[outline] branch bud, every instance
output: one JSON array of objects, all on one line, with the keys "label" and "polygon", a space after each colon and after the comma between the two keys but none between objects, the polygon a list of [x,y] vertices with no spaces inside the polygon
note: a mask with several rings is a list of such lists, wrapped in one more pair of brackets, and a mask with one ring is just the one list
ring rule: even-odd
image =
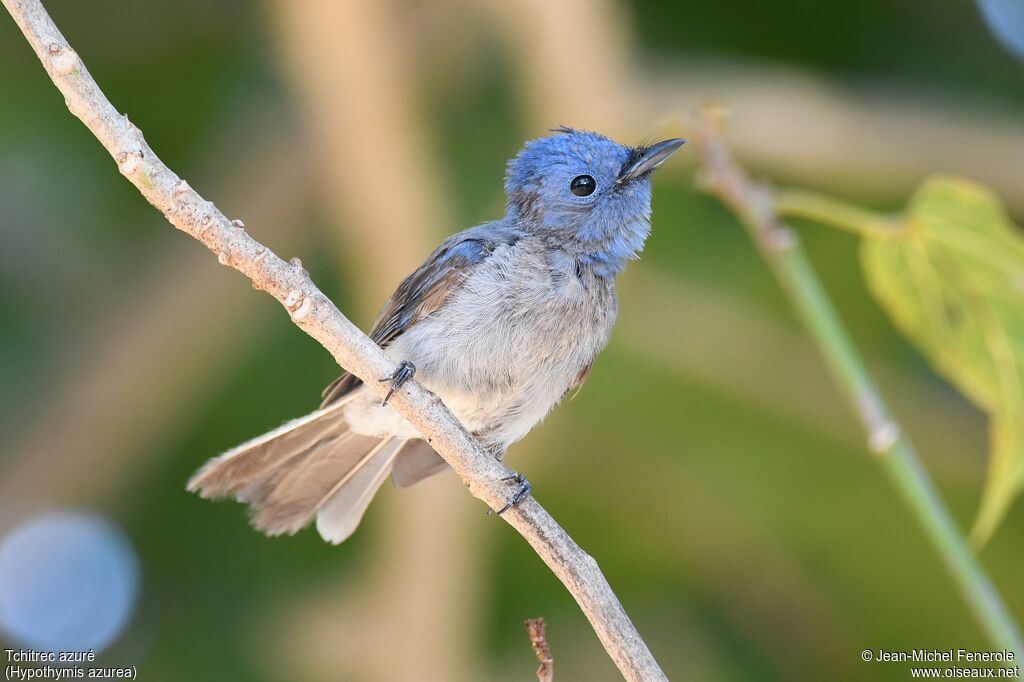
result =
[{"label": "branch bud", "polygon": [[72,49],[61,45],[57,43],[50,43],[47,48],[48,53],[52,56],[51,64],[55,72],[61,75],[66,75],[77,69],[79,65],[79,58],[76,52]]},{"label": "branch bud", "polygon": [[119,153],[117,160],[118,166],[121,173],[127,176],[135,172],[138,168],[143,156],[142,150],[132,150]]},{"label": "branch bud", "polygon": [[291,314],[291,318],[296,321],[298,321],[306,317],[312,309],[312,301],[310,297],[305,297],[300,304]]}]

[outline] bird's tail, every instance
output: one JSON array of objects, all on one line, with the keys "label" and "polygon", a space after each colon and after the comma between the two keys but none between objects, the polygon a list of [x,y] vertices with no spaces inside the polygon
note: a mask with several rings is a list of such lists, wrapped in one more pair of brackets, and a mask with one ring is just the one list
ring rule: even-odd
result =
[{"label": "bird's tail", "polygon": [[206,498],[231,496],[250,505],[250,516],[253,526],[268,535],[291,534],[305,527],[316,517],[318,531],[325,540],[339,544],[354,532],[374,495],[391,471],[394,459],[407,441],[389,437],[381,438],[358,434],[351,430],[340,409],[348,400],[341,400],[241,445],[209,461],[189,480],[188,489]]}]

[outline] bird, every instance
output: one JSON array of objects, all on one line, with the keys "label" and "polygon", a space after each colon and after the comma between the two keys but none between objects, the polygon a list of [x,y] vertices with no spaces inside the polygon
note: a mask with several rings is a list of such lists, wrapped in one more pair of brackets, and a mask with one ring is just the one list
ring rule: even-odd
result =
[{"label": "bird", "polygon": [[[628,261],[637,259],[651,231],[651,173],[685,144],[681,138],[627,147],[595,132],[560,126],[545,136],[528,141],[507,164],[504,182],[506,199],[504,216],[457,233],[444,240],[415,271],[404,279],[379,312],[369,335],[397,364],[384,400],[353,374],[343,374],[324,389],[320,408],[209,460],[191,478],[186,488],[205,498],[231,497],[248,504],[251,525],[269,536],[292,534],[314,522],[323,540],[337,544],[352,536],[376,492],[389,475],[397,487],[406,487],[446,469],[448,465],[387,402],[412,376],[438,396],[488,453],[501,459],[509,446],[524,437],[558,402],[584,385],[598,353],[606,346],[619,309],[614,281]],[[500,515],[532,492],[527,478],[518,473],[509,478],[514,489]]]}]

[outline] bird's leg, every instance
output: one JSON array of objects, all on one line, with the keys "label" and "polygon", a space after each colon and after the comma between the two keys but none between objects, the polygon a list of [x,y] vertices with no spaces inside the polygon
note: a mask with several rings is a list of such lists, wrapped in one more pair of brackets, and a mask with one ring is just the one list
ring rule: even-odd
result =
[{"label": "bird's leg", "polygon": [[523,500],[525,497],[531,493],[532,489],[531,485],[524,475],[518,472],[514,473],[501,479],[504,482],[514,482],[517,486],[516,490],[508,499],[506,504],[495,513],[500,516]]},{"label": "bird's leg", "polygon": [[379,380],[383,382],[391,381],[389,390],[382,402],[382,406],[386,406],[388,402],[396,390],[413,377],[416,371],[415,365],[411,362],[403,359],[392,374]]}]

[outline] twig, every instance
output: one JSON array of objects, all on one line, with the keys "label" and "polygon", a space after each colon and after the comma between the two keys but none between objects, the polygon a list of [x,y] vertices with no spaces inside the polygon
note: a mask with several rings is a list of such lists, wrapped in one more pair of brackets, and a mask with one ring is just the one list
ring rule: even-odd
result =
[{"label": "twig", "polygon": [[532,647],[540,663],[536,673],[539,682],[553,682],[553,659],[551,655],[550,646],[545,637],[545,622],[543,617],[526,619],[525,624]]},{"label": "twig", "polygon": [[[381,349],[351,323],[313,283],[297,258],[288,263],[248,235],[241,222],[230,220],[167,167],[146,143],[140,130],[112,106],[38,0],[2,0],[68,105],[117,162],[119,170],[174,226],[202,242],[218,256],[218,261],[248,276],[255,288],[268,292],[287,309],[293,322],[327,349],[336,361],[383,395],[387,385],[375,380],[391,373],[395,367]],[[523,536],[573,595],[623,676],[629,680],[662,680],[666,679],[591,556],[587,555],[531,496],[502,517]],[[411,381],[389,403],[418,430],[459,475],[472,494],[492,508],[501,508],[510,490],[502,480],[511,471],[481,448],[437,397]]]},{"label": "twig", "polygon": [[1018,661],[1024,653],[1020,631],[996,589],[971,551],[921,463],[913,446],[891,414],[808,261],[795,233],[778,219],[770,190],[765,186],[752,182],[731,157],[713,122],[705,118],[697,122],[694,136],[707,188],[736,213],[784,289],[819,349],[836,381],[858,416],[866,432],[868,449],[877,456],[888,476],[918,519],[993,644],[1014,652]]}]

